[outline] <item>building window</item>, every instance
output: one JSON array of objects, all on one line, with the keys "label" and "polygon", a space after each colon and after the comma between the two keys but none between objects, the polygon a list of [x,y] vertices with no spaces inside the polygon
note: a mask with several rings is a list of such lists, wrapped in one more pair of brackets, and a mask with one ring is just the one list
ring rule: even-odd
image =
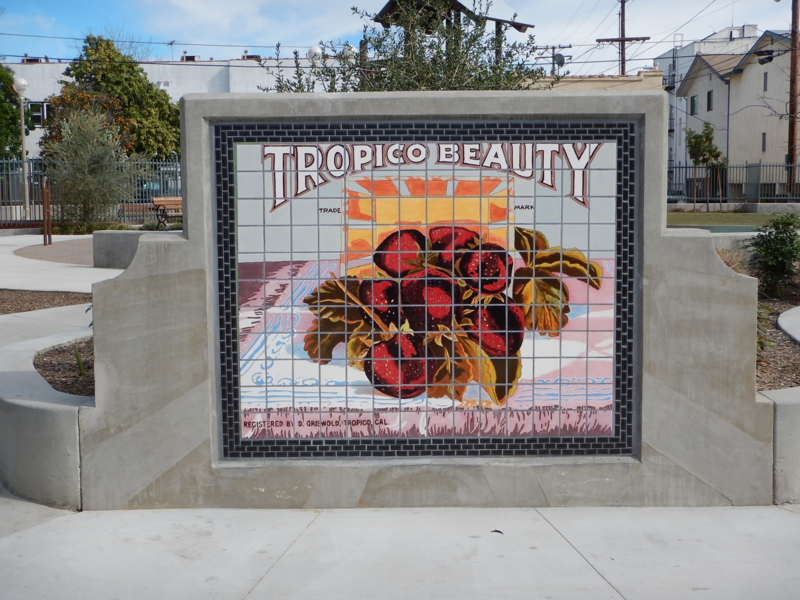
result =
[{"label": "building window", "polygon": [[707,103],[706,101],[707,106],[706,110],[708,111],[712,111],[713,109],[713,90],[709,90],[707,93]]},{"label": "building window", "polygon": [[763,131],[762,136],[762,152],[766,152],[767,148],[767,133]]},{"label": "building window", "polygon": [[768,72],[765,71],[763,74],[763,91],[766,92],[768,91]]},{"label": "building window", "polygon": [[42,128],[45,120],[47,119],[47,111],[50,103],[42,102],[31,102],[29,106],[32,120],[35,128]]},{"label": "building window", "polygon": [[694,95],[696,96],[691,96],[690,101],[690,115],[697,115],[698,113],[698,96]]}]

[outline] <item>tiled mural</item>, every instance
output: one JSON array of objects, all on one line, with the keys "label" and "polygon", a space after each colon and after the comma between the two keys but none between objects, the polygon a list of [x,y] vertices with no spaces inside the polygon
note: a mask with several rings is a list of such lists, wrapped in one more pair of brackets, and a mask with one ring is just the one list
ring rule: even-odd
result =
[{"label": "tiled mural", "polygon": [[236,299],[221,303],[221,344],[223,379],[223,444],[229,456],[275,457],[575,453],[621,453],[630,449],[631,340],[621,340],[618,333],[632,324],[632,288],[625,279],[632,273],[632,136],[628,128],[566,128],[560,133],[518,124],[488,128],[467,124],[453,136],[432,135],[419,124],[394,124],[402,135],[386,135],[387,124],[368,123],[364,132],[337,128],[309,132],[309,124],[255,127],[223,126],[218,131],[219,221],[221,295]]}]

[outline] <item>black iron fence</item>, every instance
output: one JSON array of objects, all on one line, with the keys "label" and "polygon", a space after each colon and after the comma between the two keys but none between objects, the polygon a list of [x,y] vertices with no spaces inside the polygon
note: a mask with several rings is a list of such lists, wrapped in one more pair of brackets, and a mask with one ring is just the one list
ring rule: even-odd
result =
[{"label": "black iron fence", "polygon": [[[47,175],[45,163],[40,159],[28,159],[24,170],[22,160],[0,161],[0,228],[14,228],[41,227],[44,215],[43,206],[43,178]],[[152,203],[153,197],[181,197],[181,179],[180,160],[153,160],[146,162],[144,176],[136,175],[131,197],[123,198],[106,206],[103,220],[111,222],[115,221],[133,224],[139,224],[146,220],[156,220],[143,207]],[[59,204],[58,181],[50,179],[54,221],[58,221]],[[27,179],[28,188],[26,200],[23,179]],[[23,178],[23,170],[27,176]]]},{"label": "black iron fence", "polygon": [[772,164],[755,163],[744,165],[730,165],[722,167],[699,167],[689,166],[669,167],[668,172],[668,202],[711,203],[777,203],[800,202],[800,165]]}]

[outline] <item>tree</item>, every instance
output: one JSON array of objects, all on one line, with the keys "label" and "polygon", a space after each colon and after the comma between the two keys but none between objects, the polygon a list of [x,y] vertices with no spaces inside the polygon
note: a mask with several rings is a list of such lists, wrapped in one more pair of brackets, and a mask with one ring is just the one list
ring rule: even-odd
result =
[{"label": "tree", "polygon": [[167,156],[180,150],[180,127],[178,106],[170,102],[169,95],[152,84],[134,58],[119,51],[113,42],[100,36],[88,35],[85,40],[80,56],[71,62],[63,74],[73,80],[61,80],[62,87],[60,95],[48,99],[50,107],[44,140],[44,148],[50,140],[59,140],[62,123],[67,122],[72,111],[85,109],[101,110],[109,113],[119,130],[119,139],[126,152],[150,155]]},{"label": "tree", "polygon": [[714,142],[714,128],[710,123],[704,122],[702,132],[698,133],[689,128],[685,129],[687,149],[689,156],[695,165],[699,165],[707,169],[705,181],[707,210],[709,205],[710,185],[708,169],[717,174],[720,194],[720,206],[722,202],[722,170],[727,164],[727,159],[723,157],[723,153]]},{"label": "tree", "polygon": [[[19,96],[13,87],[15,74],[10,68],[4,65],[0,65],[0,160],[16,159],[20,158],[21,147],[20,132]],[[33,125],[30,113],[26,106],[25,115],[26,135]]]},{"label": "tree", "polygon": [[294,69],[290,75],[285,75],[280,57],[280,45],[276,49],[277,63],[272,67],[262,59],[261,63],[275,79],[275,84],[261,90],[283,92],[310,92],[319,89],[330,92],[371,91],[488,90],[531,90],[544,75],[544,69],[531,65],[538,55],[532,35],[524,42],[506,43],[504,32],[509,26],[501,23],[494,33],[489,33],[486,28],[489,5],[477,4],[474,10],[456,11],[449,0],[429,0],[425,2],[397,2],[394,13],[380,18],[387,26],[383,27],[373,24],[379,16],[354,8],[354,12],[370,23],[365,26],[358,52],[350,46],[338,47],[332,42],[322,43],[322,56],[308,69],[302,69],[298,52],[294,51]]},{"label": "tree", "polygon": [[108,115],[97,109],[83,108],[74,110],[60,123],[60,134],[58,139],[51,139],[45,144],[48,173],[58,188],[58,207],[60,220],[65,223],[74,224],[83,232],[91,232],[94,224],[106,218],[109,206],[133,196],[136,178],[143,172],[142,161],[135,155],[128,157],[121,146],[118,128],[110,122]]}]

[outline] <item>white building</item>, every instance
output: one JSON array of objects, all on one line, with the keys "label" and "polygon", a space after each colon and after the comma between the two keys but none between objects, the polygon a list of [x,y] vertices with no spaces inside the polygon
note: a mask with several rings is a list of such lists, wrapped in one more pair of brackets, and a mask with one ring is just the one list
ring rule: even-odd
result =
[{"label": "white building", "polygon": [[786,32],[766,31],[746,53],[741,55],[697,55],[676,95],[688,103],[687,127],[699,132],[704,122],[710,122],[716,131],[714,140],[732,165],[751,163],[780,164],[786,163],[788,148],[788,112],[790,51],[790,38]]},{"label": "white building", "polygon": [[[195,56],[185,56],[179,61],[157,62],[144,62],[140,63],[149,80],[168,93],[175,103],[186,93],[259,93],[259,88],[274,85],[274,78],[259,63],[256,57],[251,55],[235,60],[201,60]],[[29,87],[24,96],[33,104],[35,122],[39,125],[46,114],[47,107],[45,101],[48,97],[60,93],[61,87],[59,81],[65,79],[63,73],[70,63],[64,62],[50,62],[42,58],[26,58],[20,63],[3,63],[14,71],[15,75],[28,81]],[[26,146],[30,157],[39,156],[38,143],[44,133],[38,126],[27,138]],[[292,58],[282,61],[284,69],[294,66]],[[266,64],[275,65],[275,59],[269,59]],[[307,66],[308,61],[304,58],[300,64]]]},{"label": "white building", "polygon": [[668,154],[670,177],[674,166],[682,166],[688,164],[684,130],[687,126],[687,118],[689,112],[688,99],[677,97],[676,92],[683,82],[697,54],[711,55],[732,54],[745,54],[758,39],[757,25],[744,25],[736,27],[730,27],[712,34],[701,40],[682,45],[682,39],[677,39],[672,50],[661,55],[655,59],[656,67],[664,72],[664,89],[668,92],[670,105],[669,122],[669,145]]}]

